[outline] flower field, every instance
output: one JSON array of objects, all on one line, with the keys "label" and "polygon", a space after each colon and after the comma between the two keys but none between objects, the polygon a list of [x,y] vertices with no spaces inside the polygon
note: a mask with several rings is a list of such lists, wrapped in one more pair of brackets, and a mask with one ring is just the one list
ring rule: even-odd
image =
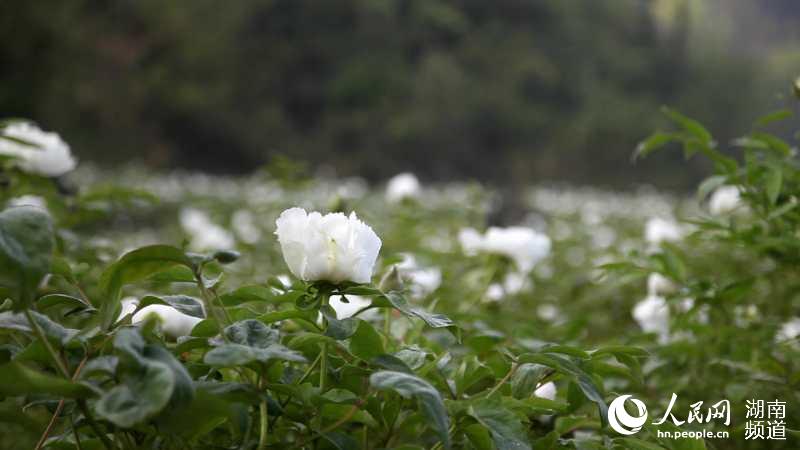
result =
[{"label": "flower field", "polygon": [[[800,184],[794,144],[767,133],[776,120],[793,120],[787,111],[765,117],[724,152],[700,123],[667,109],[675,128],[649,136],[636,150],[636,159],[655,151],[683,151],[686,157],[707,158],[713,170],[694,195],[676,196],[645,189],[626,193],[562,186],[529,185],[514,199],[477,183],[425,184],[409,173],[371,187],[362,179],[309,178],[293,170],[270,170],[240,179],[189,173],[160,174],[134,168],[110,173],[77,162],[64,140],[27,122],[5,121],[0,129],[2,163],[0,232],[0,448],[107,449],[451,449],[722,449],[797,448],[799,423],[800,249],[798,199]],[[755,400],[784,403],[783,417],[767,417],[758,436],[750,406]],[[614,409],[623,394],[637,401]]]}]

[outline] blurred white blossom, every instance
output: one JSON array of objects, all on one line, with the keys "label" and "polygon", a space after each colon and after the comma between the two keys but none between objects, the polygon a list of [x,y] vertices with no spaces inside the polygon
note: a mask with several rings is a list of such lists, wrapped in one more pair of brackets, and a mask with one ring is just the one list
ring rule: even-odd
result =
[{"label": "blurred white blossom", "polygon": [[708,208],[712,215],[723,215],[731,213],[744,206],[738,186],[728,185],[718,187],[709,198]]},{"label": "blurred white blossom", "polygon": [[550,381],[540,386],[533,392],[536,397],[544,398],[550,400],[555,400],[556,394],[557,394],[557,390],[556,386],[554,382]]},{"label": "blurred white blossom", "polygon": [[419,181],[415,175],[411,173],[402,173],[395,176],[388,181],[386,189],[386,197],[387,201],[394,203],[402,200],[406,198],[415,198],[419,196],[421,191],[421,187]]},{"label": "blurred white blossom", "polygon": [[782,325],[777,334],[776,339],[779,341],[784,341],[796,339],[800,334],[800,317],[794,317]]},{"label": "blurred white blossom", "polygon": [[646,298],[635,305],[632,313],[633,317],[644,332],[658,334],[660,342],[666,342],[669,337],[669,331],[670,327],[669,323],[670,315],[669,309],[665,298],[657,295],[648,295]]},{"label": "blurred white blossom", "polygon": [[681,240],[686,233],[685,229],[678,223],[671,219],[666,219],[659,217],[653,217],[646,222],[645,229],[645,240],[652,245],[658,245],[664,242],[673,242]]},{"label": "blurred white blossom", "polygon": [[23,195],[21,196],[12,198],[7,203],[9,207],[28,206],[36,207],[43,210],[47,210],[47,202],[43,197],[35,195]]},{"label": "blurred white blossom", "polygon": [[411,293],[416,297],[423,297],[435,291],[441,284],[442,278],[442,274],[440,269],[436,267],[421,267],[412,254],[403,254],[403,260],[396,266],[402,279],[406,281],[410,284]]},{"label": "blurred white blossom", "polygon": [[648,276],[647,283],[647,291],[648,295],[663,296],[672,294],[677,291],[677,285],[671,280],[659,273],[652,273]]},{"label": "blurred white blossom", "polygon": [[39,175],[51,177],[60,176],[74,169],[77,163],[71,152],[69,145],[63,141],[57,133],[44,131],[34,124],[27,122],[15,122],[0,130],[0,134],[12,139],[0,138],[0,154],[15,157],[20,168],[27,172]]},{"label": "blurred white blossom", "polygon": [[466,254],[471,255],[482,252],[504,255],[512,259],[520,271],[527,273],[540,261],[549,255],[551,247],[551,241],[547,236],[527,227],[510,227],[506,228],[490,227],[483,236],[477,230],[470,228],[460,230],[458,237],[463,250]]},{"label": "blurred white blossom", "polygon": [[284,258],[291,272],[297,277],[306,281],[326,280],[335,283],[350,281],[358,283],[366,283],[370,281],[381,244],[381,240],[370,227],[358,219],[354,212],[347,216],[341,213],[331,213],[324,216],[317,212],[308,213],[302,208],[291,208],[284,211],[276,221],[277,228],[275,232],[278,238]]},{"label": "blurred white blossom", "polygon": [[190,247],[195,250],[200,251],[210,250],[229,249],[233,248],[235,244],[234,238],[229,231],[213,222],[207,214],[200,210],[192,208],[185,208],[180,211],[179,221],[184,231],[191,237]]},{"label": "blurred white blossom", "polygon": [[249,210],[241,209],[234,212],[231,218],[231,226],[239,239],[243,242],[249,244],[255,244],[261,237],[261,230],[257,225],[253,214]]}]

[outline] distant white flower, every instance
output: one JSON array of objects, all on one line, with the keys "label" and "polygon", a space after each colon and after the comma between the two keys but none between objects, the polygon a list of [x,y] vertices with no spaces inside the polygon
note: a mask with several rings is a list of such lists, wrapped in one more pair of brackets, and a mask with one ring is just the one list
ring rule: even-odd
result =
[{"label": "distant white flower", "polygon": [[0,138],[0,155],[6,155],[15,157],[20,168],[27,172],[50,177],[60,176],[76,168],[76,161],[71,153],[69,145],[65,143],[57,133],[43,131],[37,126],[29,122],[15,122],[0,130],[0,134],[26,143],[16,142],[9,139]]},{"label": "distant white flower", "polygon": [[464,253],[471,256],[479,253],[483,248],[483,237],[480,232],[473,228],[464,228],[459,231],[458,235],[458,239]]},{"label": "distant white flower", "polygon": [[133,313],[138,305],[138,299],[135,297],[126,297],[121,300],[121,311],[118,317],[118,321],[129,314]]},{"label": "distant white flower", "polygon": [[190,245],[192,249],[199,251],[226,249],[230,249],[234,247],[235,243],[233,236],[229,231],[213,222],[207,214],[200,210],[192,208],[185,208],[180,211],[180,223],[185,232],[190,236],[191,240]]},{"label": "distant white flower", "polygon": [[538,307],[536,311],[538,316],[543,320],[551,322],[561,318],[561,313],[558,308],[558,307],[552,304],[543,304]]},{"label": "distant white flower", "polygon": [[485,294],[487,300],[491,302],[498,302],[503,299],[505,295],[505,291],[500,283],[493,283],[489,285]]},{"label": "distant white flower", "polygon": [[732,212],[744,206],[738,186],[728,185],[718,187],[712,194],[708,202],[709,211],[714,215],[724,215]]},{"label": "distant white flower", "polygon": [[783,324],[777,334],[776,339],[779,341],[783,341],[796,339],[800,334],[800,317],[794,317],[788,321]]},{"label": "distant white flower", "polygon": [[652,245],[657,245],[663,242],[673,242],[681,240],[685,234],[685,230],[676,222],[674,220],[657,217],[653,217],[646,222],[645,229],[645,240]]},{"label": "distant white flower", "polygon": [[[194,327],[198,323],[204,319],[185,314],[170,306],[166,305],[155,304],[146,306],[134,314],[131,319],[131,323],[135,325],[147,321],[152,317],[158,320],[161,329],[165,335],[174,338],[189,335]],[[135,312],[140,300],[134,297],[127,297],[121,300],[121,310],[117,320],[123,319],[126,316]]]},{"label": "distant white flower", "polygon": [[34,195],[24,195],[17,197],[13,198],[8,201],[8,207],[27,206],[32,206],[43,210],[47,210],[47,205],[46,201],[43,197]]},{"label": "distant white flower", "polygon": [[175,338],[189,335],[194,327],[203,319],[185,314],[170,306],[166,305],[155,304],[146,306],[137,312],[132,318],[132,324],[137,324],[145,321],[152,317],[156,318],[159,321],[161,329],[165,335]]},{"label": "distant white flower", "polygon": [[396,266],[400,274],[401,278],[410,283],[412,294],[417,297],[423,297],[435,291],[441,285],[442,277],[441,269],[435,267],[425,268],[418,265],[413,255],[404,253],[402,262]]},{"label": "distant white flower", "polygon": [[387,201],[394,203],[402,200],[406,198],[415,198],[419,196],[421,191],[421,187],[419,181],[415,175],[411,173],[402,173],[395,176],[388,181],[386,189],[386,197]]},{"label": "distant white flower", "polygon": [[556,395],[557,393],[557,389],[555,383],[551,381],[544,384],[540,386],[533,392],[536,397],[544,398],[550,400],[555,400]]},{"label": "distant white flower", "polygon": [[652,273],[648,276],[647,283],[647,291],[648,295],[655,295],[657,296],[674,294],[677,290],[677,285],[672,281],[666,277],[658,273]]},{"label": "distant white flower", "polygon": [[669,334],[669,326],[670,312],[666,301],[664,297],[654,295],[650,295],[635,305],[632,313],[633,317],[644,331],[648,333],[654,333],[658,335],[661,342],[668,340]]},{"label": "distant white flower", "polygon": [[330,297],[329,304],[336,312],[337,319],[342,320],[351,317],[360,310],[368,306],[372,303],[370,298],[353,295],[347,295],[346,297],[349,303],[345,303],[342,299],[340,295],[335,295]]},{"label": "distant white flower", "polygon": [[308,213],[302,208],[291,208],[284,211],[276,221],[276,233],[285,260],[291,272],[297,277],[306,281],[326,280],[335,283],[350,281],[358,283],[366,283],[370,281],[381,244],[381,240],[370,227],[358,219],[354,212],[348,217],[341,213],[331,213],[324,216],[317,212]]},{"label": "distant white flower", "polygon": [[550,238],[530,228],[517,226],[505,228],[490,227],[484,235],[471,228],[462,229],[459,233],[459,241],[465,253],[471,255],[480,252],[492,253],[506,256],[513,260],[521,272],[526,273],[533,269],[535,265],[550,254],[551,244]]},{"label": "distant white flower", "polygon": [[255,244],[261,237],[261,231],[257,225],[253,215],[249,210],[241,209],[233,213],[231,220],[231,227],[242,242],[249,244]]}]

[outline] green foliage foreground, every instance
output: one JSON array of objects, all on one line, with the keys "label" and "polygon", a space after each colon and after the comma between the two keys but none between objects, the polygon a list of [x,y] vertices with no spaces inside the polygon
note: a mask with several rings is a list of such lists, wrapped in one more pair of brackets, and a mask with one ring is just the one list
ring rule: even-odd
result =
[{"label": "green foliage foreground", "polygon": [[[736,159],[720,152],[710,133],[695,121],[668,110],[678,130],[653,135],[636,150],[639,157],[674,141],[681,144],[687,157],[699,154],[712,159],[716,172],[699,187],[701,199],[722,186],[734,186],[729,202],[712,201],[713,216],[689,206],[681,209],[691,220],[668,231],[653,229],[646,243],[641,240],[635,202],[623,203],[622,214],[612,212],[615,201],[572,205],[539,192],[532,200],[555,243],[552,252],[521,276],[527,288],[509,287],[509,274],[519,274],[518,260],[488,250],[463,254],[452,239],[461,228],[481,225],[490,197],[475,187],[388,203],[375,196],[342,195],[332,208],[329,189],[274,183],[235,190],[227,182],[188,178],[186,192],[152,182],[156,196],[127,186],[99,184],[65,194],[59,182],[23,171],[18,155],[5,158],[3,201],[36,193],[47,206],[12,206],[0,213],[0,278],[3,287],[0,344],[0,442],[9,448],[312,448],[637,449],[796,448],[798,365],[797,331],[786,325],[798,310],[800,176],[792,146],[762,130],[772,121],[789,117],[788,112],[769,116],[736,143],[743,157]],[[623,436],[606,426],[608,404],[621,393],[645,400],[654,419],[660,417],[672,392],[679,394],[674,413],[682,419],[692,402],[728,399],[733,408],[730,427],[717,422],[683,424],[681,430],[729,430],[730,439],[672,439],[660,437],[656,430],[676,430],[676,425],[647,426],[637,435]],[[787,441],[745,440],[744,401],[752,398],[787,401]],[[269,232],[280,211],[297,203],[338,210],[357,209],[378,232],[351,216],[320,216],[320,223],[290,237],[277,228],[282,250]],[[196,250],[212,235],[226,236],[226,230],[193,211],[181,212],[185,230],[201,221],[200,232],[180,245],[151,244],[155,240],[179,243],[171,211],[198,204],[218,217],[234,216],[235,248]],[[441,269],[442,283],[425,292],[401,261],[404,252]],[[352,259],[381,275],[372,281],[356,283]],[[152,228],[148,245],[128,249],[144,229]],[[642,281],[651,275],[649,299],[633,307],[644,294]],[[243,226],[245,208],[264,220]],[[375,262],[374,234],[379,235],[380,257]]]}]

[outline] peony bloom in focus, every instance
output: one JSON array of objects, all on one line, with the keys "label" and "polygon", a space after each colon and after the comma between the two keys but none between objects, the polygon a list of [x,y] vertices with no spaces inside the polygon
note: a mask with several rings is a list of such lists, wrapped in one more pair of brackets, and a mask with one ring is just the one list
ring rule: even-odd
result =
[{"label": "peony bloom in focus", "polygon": [[476,230],[469,228],[461,230],[458,237],[464,252],[469,255],[481,252],[498,254],[506,256],[513,260],[519,270],[524,273],[530,272],[537,263],[549,255],[551,247],[551,242],[548,236],[537,232],[531,228],[516,226],[506,228],[490,227],[482,237]]},{"label": "peony bloom in focus", "polygon": [[740,208],[745,206],[741,198],[741,194],[738,186],[726,185],[718,188],[713,192],[709,199],[708,207],[711,214],[719,216],[720,215],[725,215],[735,211]]},{"label": "peony bloom in focus", "polygon": [[354,212],[347,216],[341,213],[332,213],[323,215],[318,212],[307,213],[304,209],[294,207],[283,211],[276,221],[277,228],[275,232],[278,238],[284,259],[293,275],[305,281],[316,281],[321,280],[337,283],[348,281],[359,283],[366,283],[370,281],[381,244],[381,240],[370,227],[358,219]]},{"label": "peony bloom in focus", "polygon": [[1,135],[24,142],[18,142],[8,139],[0,138],[0,154],[15,157],[20,168],[26,172],[49,177],[55,177],[60,176],[76,168],[76,161],[71,153],[69,145],[65,143],[57,133],[43,131],[34,124],[27,122],[15,122],[0,130]]},{"label": "peony bloom in focus", "polygon": [[388,181],[386,189],[386,200],[392,203],[399,202],[406,198],[415,198],[419,196],[421,189],[419,181],[415,175],[411,173],[402,173],[395,176]]}]

